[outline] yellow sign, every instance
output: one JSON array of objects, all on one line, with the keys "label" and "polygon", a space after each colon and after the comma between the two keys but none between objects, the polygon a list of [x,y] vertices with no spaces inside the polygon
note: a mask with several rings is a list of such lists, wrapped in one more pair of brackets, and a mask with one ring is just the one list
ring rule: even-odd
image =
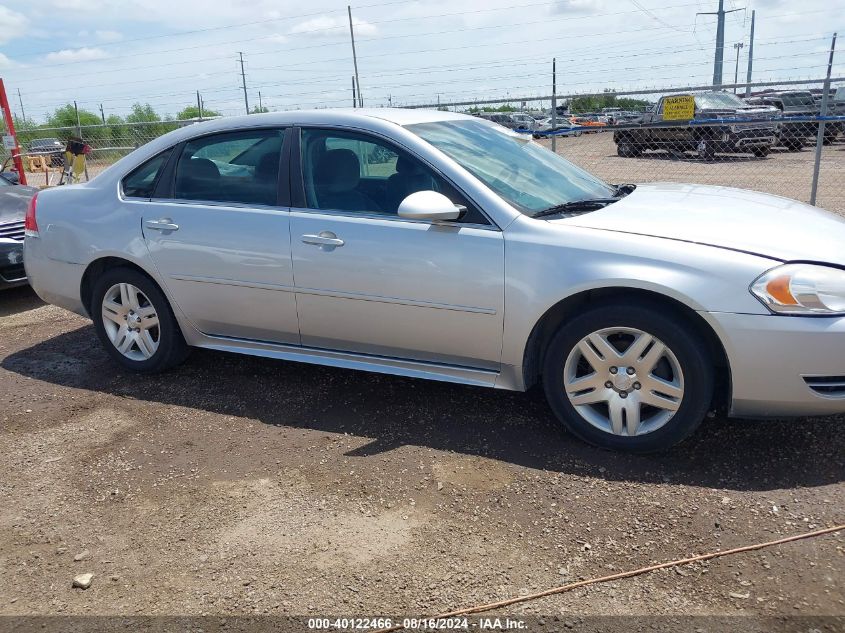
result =
[{"label": "yellow sign", "polygon": [[664,100],[664,120],[690,120],[694,118],[694,99],[693,95],[683,95],[679,96],[666,97]]}]

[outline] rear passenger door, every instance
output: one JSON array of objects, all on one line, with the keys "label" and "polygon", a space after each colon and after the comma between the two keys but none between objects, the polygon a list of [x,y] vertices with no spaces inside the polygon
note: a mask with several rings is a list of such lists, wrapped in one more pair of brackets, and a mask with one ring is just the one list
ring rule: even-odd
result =
[{"label": "rear passenger door", "polygon": [[176,147],[169,159],[151,200],[136,202],[142,206],[142,229],[149,253],[175,302],[201,332],[211,335],[298,344],[299,337],[290,249],[287,162],[282,159],[286,136],[284,129],[272,128],[212,134],[187,141]]}]

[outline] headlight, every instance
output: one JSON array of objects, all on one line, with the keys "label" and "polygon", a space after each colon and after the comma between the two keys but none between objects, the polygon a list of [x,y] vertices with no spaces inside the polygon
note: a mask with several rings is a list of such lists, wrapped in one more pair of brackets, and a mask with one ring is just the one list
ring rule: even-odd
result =
[{"label": "headlight", "polygon": [[750,290],[758,299],[772,311],[779,314],[798,315],[845,315],[845,270],[825,266],[808,264],[787,264],[773,269],[760,276],[751,286]]}]

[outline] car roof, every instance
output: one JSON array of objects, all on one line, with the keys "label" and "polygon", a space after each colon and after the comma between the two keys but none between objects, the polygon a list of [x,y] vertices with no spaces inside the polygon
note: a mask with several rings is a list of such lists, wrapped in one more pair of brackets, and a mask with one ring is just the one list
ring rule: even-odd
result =
[{"label": "car roof", "polygon": [[237,128],[246,124],[250,126],[263,125],[288,125],[301,123],[314,124],[327,124],[336,123],[352,124],[376,119],[404,126],[419,123],[424,123],[448,120],[471,120],[472,116],[442,110],[402,108],[339,108],[337,109],[321,109],[284,111],[215,119],[214,123],[223,128]]},{"label": "car roof", "polygon": [[217,118],[184,126],[154,139],[129,154],[101,173],[98,178],[102,183],[126,174],[128,168],[139,165],[161,151],[189,139],[209,134],[268,127],[286,127],[296,125],[337,126],[389,133],[391,127],[443,121],[478,121],[473,116],[442,110],[399,108],[341,108],[333,109],[296,110]]}]

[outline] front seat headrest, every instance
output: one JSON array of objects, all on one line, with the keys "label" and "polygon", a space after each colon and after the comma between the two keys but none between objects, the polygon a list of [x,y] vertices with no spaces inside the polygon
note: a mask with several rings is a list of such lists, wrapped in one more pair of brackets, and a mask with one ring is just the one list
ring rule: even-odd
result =
[{"label": "front seat headrest", "polygon": [[360,163],[357,155],[350,149],[335,149],[326,151],[319,159],[315,174],[315,185],[332,193],[349,191],[356,188],[360,179]]}]

